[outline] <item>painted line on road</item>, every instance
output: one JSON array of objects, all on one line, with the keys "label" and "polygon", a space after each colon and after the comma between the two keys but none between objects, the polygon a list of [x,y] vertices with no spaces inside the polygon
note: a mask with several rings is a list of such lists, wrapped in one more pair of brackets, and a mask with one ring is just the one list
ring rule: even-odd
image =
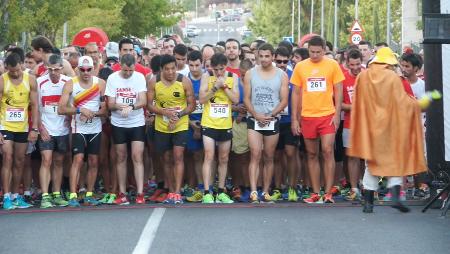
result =
[{"label": "painted line on road", "polygon": [[149,253],[152,243],[156,235],[157,230],[164,215],[166,209],[164,208],[157,208],[155,209],[154,209],[147,222],[141,234],[138,242],[133,252],[133,254],[145,254]]}]

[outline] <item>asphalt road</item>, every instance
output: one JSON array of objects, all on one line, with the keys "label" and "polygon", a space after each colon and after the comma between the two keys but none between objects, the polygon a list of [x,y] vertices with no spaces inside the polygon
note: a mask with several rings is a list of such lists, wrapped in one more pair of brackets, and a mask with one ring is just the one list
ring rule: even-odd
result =
[{"label": "asphalt road", "polygon": [[439,218],[440,210],[430,210],[424,214],[420,212],[421,206],[412,207],[412,213],[402,214],[387,206],[376,206],[374,214],[363,214],[359,205],[310,206],[303,204],[291,204],[258,205],[240,204],[228,206],[218,206],[186,205],[176,208],[150,205],[125,207],[109,206],[94,208],[41,210],[41,209],[0,212],[0,230],[4,233],[0,239],[0,253],[125,253],[244,253],[248,254],[285,253],[449,253],[450,248],[450,216]]},{"label": "asphalt road", "polygon": [[229,38],[233,38],[237,39],[241,41],[242,39],[238,29],[246,24],[243,20],[239,21],[221,22],[216,23],[215,20],[201,20],[199,21],[194,21],[188,24],[193,25],[202,30],[198,37],[188,38],[195,44],[201,46],[208,43],[213,45],[217,42],[222,40],[224,41]]}]

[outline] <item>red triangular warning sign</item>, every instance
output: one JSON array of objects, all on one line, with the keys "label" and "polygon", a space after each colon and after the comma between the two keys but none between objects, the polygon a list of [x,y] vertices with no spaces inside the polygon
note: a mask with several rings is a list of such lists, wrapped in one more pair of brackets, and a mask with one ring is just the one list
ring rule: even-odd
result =
[{"label": "red triangular warning sign", "polygon": [[363,28],[362,27],[357,20],[355,20],[352,25],[350,31],[351,32],[364,32]]}]

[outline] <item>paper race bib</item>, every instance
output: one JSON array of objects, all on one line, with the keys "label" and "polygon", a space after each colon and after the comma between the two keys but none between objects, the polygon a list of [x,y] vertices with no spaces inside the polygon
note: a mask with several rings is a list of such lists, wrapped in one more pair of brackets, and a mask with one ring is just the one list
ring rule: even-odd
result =
[{"label": "paper race bib", "polygon": [[229,106],[228,104],[224,104],[212,103],[210,105],[210,117],[217,118],[224,118],[229,117]]},{"label": "paper race bib", "polygon": [[273,131],[275,128],[275,120],[271,121],[270,122],[270,123],[266,125],[261,127],[258,123],[259,122],[255,121],[255,130],[262,130]]},{"label": "paper race bib", "polygon": [[53,114],[57,114],[58,108],[58,103],[54,102],[50,102],[46,101],[44,105],[44,112],[46,113]]},{"label": "paper race bib", "polygon": [[[176,111],[179,112],[181,111],[181,107],[171,107],[173,108],[168,108],[166,109],[171,109]],[[163,121],[168,122],[170,121],[170,118],[164,115],[163,116]]]},{"label": "paper race bib", "polygon": [[11,122],[24,122],[25,120],[25,112],[24,108],[7,108],[6,111],[6,121]]},{"label": "paper race bib", "polygon": [[131,104],[135,104],[137,100],[137,98],[136,93],[130,92],[120,92],[122,93],[118,93],[117,92],[116,103],[127,104],[127,105]]},{"label": "paper race bib", "polygon": [[307,81],[307,91],[310,92],[326,92],[326,87],[327,89],[326,83],[326,79],[324,78],[308,78]]},{"label": "paper race bib", "polygon": [[353,102],[354,86],[350,86],[352,87],[348,87],[347,90],[350,101],[351,104]]},{"label": "paper race bib", "polygon": [[192,114],[199,114],[203,113],[203,104],[200,104],[198,99],[197,101],[196,99],[196,107],[194,111],[193,110]]},{"label": "paper race bib", "polygon": [[289,115],[289,103],[280,113],[280,115],[285,115],[283,116]]}]

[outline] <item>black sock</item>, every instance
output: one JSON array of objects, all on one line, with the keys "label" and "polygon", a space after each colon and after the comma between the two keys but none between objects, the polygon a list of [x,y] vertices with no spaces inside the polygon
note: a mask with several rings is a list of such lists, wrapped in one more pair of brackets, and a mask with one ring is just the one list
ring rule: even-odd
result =
[{"label": "black sock", "polygon": [[210,193],[209,190],[204,190],[204,195],[206,195]]},{"label": "black sock", "polygon": [[224,192],[224,188],[218,188],[218,194],[220,194]]},{"label": "black sock", "polygon": [[165,193],[169,193],[169,189],[167,188],[163,188],[163,189]]},{"label": "black sock", "polygon": [[157,187],[159,189],[164,189],[164,182],[162,181],[163,182],[158,182]]},{"label": "black sock", "polygon": [[70,182],[69,177],[64,176],[63,179],[62,185],[61,188],[63,191],[68,191],[70,188]]}]

